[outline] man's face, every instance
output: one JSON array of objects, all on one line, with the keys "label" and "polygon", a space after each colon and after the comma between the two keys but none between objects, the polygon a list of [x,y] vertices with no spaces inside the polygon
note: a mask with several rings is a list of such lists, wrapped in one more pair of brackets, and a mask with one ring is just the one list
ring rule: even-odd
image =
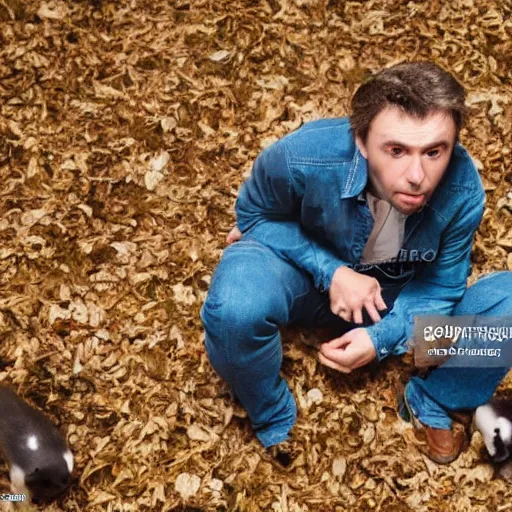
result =
[{"label": "man's face", "polygon": [[418,119],[405,114],[398,107],[390,106],[380,112],[371,123],[366,142],[356,136],[356,144],[368,163],[370,191],[378,197],[387,201],[403,214],[409,215],[421,209],[430,198],[447,168],[456,139],[456,128],[452,116],[447,111],[435,111],[423,119]]}]

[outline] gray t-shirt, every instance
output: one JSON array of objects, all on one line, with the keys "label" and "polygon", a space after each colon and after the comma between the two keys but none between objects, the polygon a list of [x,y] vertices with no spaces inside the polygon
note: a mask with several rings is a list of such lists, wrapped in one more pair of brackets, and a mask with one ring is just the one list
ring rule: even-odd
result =
[{"label": "gray t-shirt", "polygon": [[407,215],[403,214],[394,208],[391,204],[384,200],[377,198],[367,190],[366,195],[369,208],[375,220],[374,226],[363,251],[361,263],[370,264],[374,264],[388,260],[397,256],[402,246]]}]

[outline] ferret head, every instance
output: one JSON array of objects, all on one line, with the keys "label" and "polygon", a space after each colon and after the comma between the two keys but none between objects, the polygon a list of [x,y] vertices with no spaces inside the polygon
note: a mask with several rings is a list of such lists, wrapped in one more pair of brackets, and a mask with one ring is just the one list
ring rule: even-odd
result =
[{"label": "ferret head", "polygon": [[62,455],[62,460],[52,464],[34,468],[30,473],[26,474],[19,466],[13,465],[10,471],[11,482],[14,488],[21,492],[21,489],[27,489],[32,497],[37,501],[44,501],[54,499],[65,491],[70,484],[73,467],[73,456],[69,450]]},{"label": "ferret head", "polygon": [[512,456],[512,422],[507,418],[498,415],[496,410],[491,405],[487,404],[476,409],[474,419],[474,426],[481,432],[487,450],[493,462],[497,463],[502,462]]},{"label": "ferret head", "polygon": [[512,442],[512,423],[504,418],[499,418],[496,423],[496,426],[494,432],[494,446],[495,452],[494,454],[490,454],[494,462],[503,462],[511,456]]}]

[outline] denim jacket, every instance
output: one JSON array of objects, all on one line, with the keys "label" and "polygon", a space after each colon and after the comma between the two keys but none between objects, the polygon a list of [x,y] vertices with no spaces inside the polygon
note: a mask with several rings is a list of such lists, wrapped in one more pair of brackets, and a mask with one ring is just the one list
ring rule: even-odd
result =
[{"label": "denim jacket", "polygon": [[[372,230],[374,221],[363,194],[368,178],[367,162],[355,145],[348,118],[333,118],[309,122],[262,151],[255,160],[250,178],[242,185],[235,207],[238,226],[242,233],[273,249],[278,255],[308,272],[320,292],[327,293],[336,269],[343,265],[358,271],[364,267],[361,263],[362,252]],[[411,338],[415,316],[426,314],[449,315],[466,290],[466,282],[470,272],[470,256],[474,234],[480,223],[483,214],[485,195],[480,177],[467,151],[458,143],[453,152],[447,171],[425,207],[407,217],[402,248],[394,261],[410,279],[401,290],[390,312],[379,321],[367,328],[380,360],[391,354],[403,354],[407,349],[407,340]]]}]

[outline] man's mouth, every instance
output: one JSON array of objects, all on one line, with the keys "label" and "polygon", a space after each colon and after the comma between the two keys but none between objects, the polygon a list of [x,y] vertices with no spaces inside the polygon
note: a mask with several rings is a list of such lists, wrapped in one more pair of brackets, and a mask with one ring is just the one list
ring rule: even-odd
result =
[{"label": "man's mouth", "polygon": [[404,203],[411,205],[417,205],[421,204],[424,200],[425,198],[425,194],[411,194],[403,193],[399,192],[398,195],[401,201]]}]

